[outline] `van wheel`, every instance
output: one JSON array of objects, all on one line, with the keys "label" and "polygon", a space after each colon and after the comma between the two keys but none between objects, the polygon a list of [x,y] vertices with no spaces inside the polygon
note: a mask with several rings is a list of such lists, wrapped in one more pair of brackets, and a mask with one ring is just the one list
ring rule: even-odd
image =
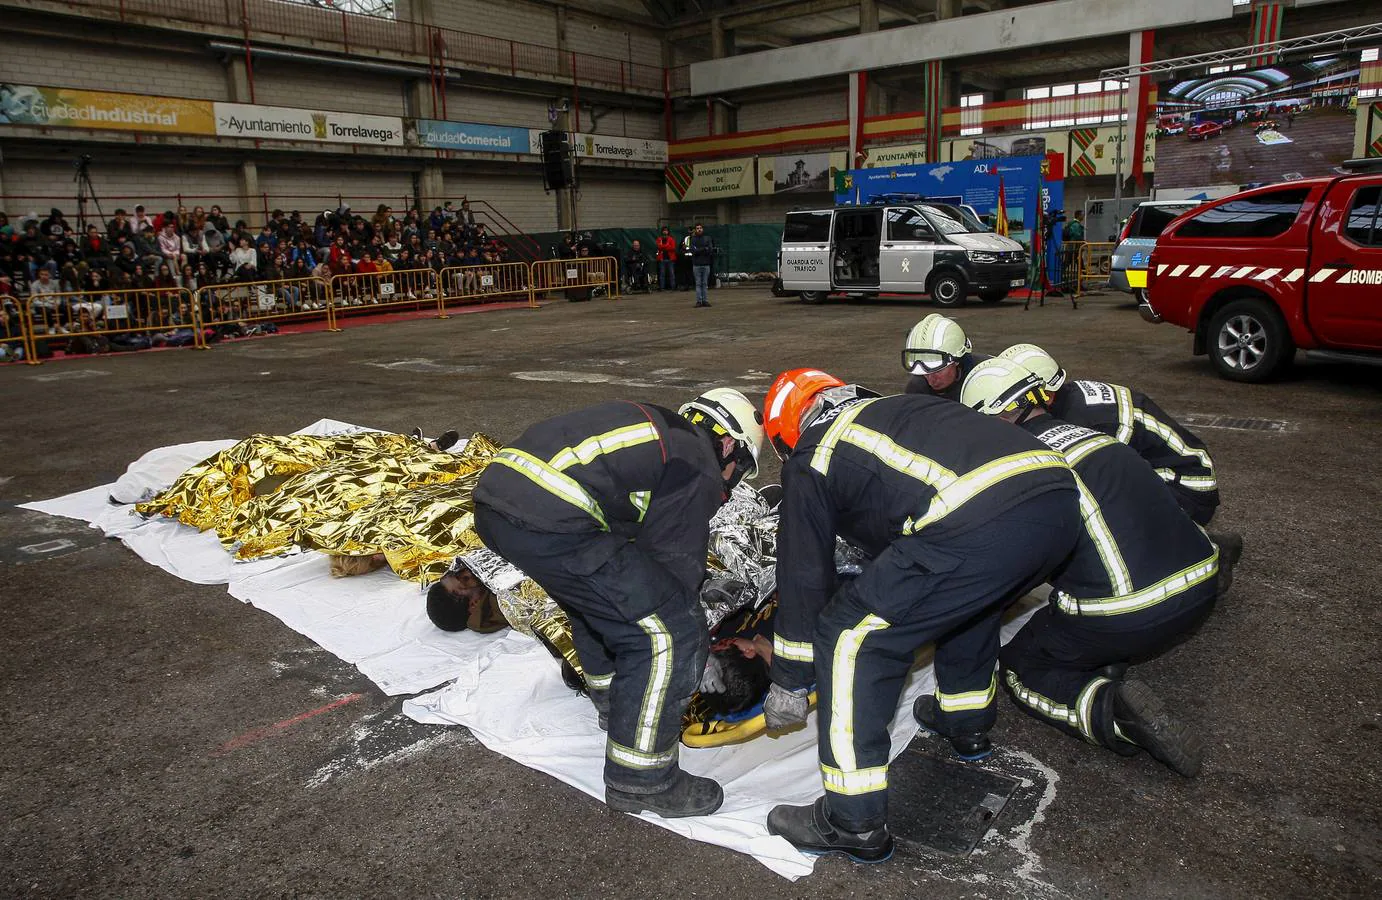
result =
[{"label": "van wheel", "polygon": [[806,304],[818,304],[823,302],[826,298],[826,292],[822,291],[804,291],[799,294],[801,301]]},{"label": "van wheel", "polygon": [[1004,288],[1002,289],[994,289],[980,293],[978,298],[984,303],[990,304],[1000,302],[1008,296],[1009,290]]},{"label": "van wheel", "polygon": [[1245,299],[1228,303],[1215,313],[1209,327],[1210,348],[1209,353],[1215,369],[1222,377],[1240,382],[1259,383],[1267,380],[1279,371],[1293,356],[1295,349],[1286,325],[1275,305],[1265,300]]},{"label": "van wheel", "polygon": [[929,292],[934,302],[938,305],[945,307],[959,306],[964,302],[966,294],[966,288],[964,280],[955,273],[943,273],[933,278]]}]

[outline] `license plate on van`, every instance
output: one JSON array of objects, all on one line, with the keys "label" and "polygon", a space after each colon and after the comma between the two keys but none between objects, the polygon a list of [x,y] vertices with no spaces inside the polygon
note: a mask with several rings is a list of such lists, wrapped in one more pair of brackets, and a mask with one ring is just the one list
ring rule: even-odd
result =
[{"label": "license plate on van", "polygon": [[1023,279],[1015,279],[1010,282],[1010,288],[1019,288],[1023,286],[1025,282]]}]

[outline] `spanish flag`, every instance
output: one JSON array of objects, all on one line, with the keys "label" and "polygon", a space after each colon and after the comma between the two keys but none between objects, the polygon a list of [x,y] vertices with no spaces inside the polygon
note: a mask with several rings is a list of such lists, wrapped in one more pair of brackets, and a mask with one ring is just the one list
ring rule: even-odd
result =
[{"label": "spanish flag", "polygon": [[997,234],[1005,237],[1009,236],[1009,223],[1006,211],[1006,195],[1002,175],[999,176],[1000,181],[998,194],[996,220],[995,221],[995,230]]}]

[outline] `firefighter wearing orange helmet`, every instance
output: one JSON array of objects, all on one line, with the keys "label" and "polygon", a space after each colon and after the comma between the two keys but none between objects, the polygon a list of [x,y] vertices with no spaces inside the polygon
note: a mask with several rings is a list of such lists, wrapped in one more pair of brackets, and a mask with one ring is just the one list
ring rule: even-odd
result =
[{"label": "firefighter wearing orange helmet", "polygon": [[[991,751],[986,733],[995,720],[995,673],[1001,611],[1057,568],[1073,548],[1081,521],[1076,483],[1063,457],[1031,436],[945,399],[912,395],[881,397],[815,369],[780,374],[766,395],[764,432],[783,460],[783,502],[777,542],[779,605],[765,714],[770,728],[779,729],[806,720],[808,690],[813,683],[818,693],[819,752],[825,795],[810,807],[778,806],[768,816],[768,829],[809,853],[842,853],[860,862],[880,862],[893,852],[887,824],[889,729],[917,648],[935,641],[936,697],[925,725],[947,736],[959,754],[977,759]],[[833,561],[837,535],[872,557],[857,578],[837,586]]]}]

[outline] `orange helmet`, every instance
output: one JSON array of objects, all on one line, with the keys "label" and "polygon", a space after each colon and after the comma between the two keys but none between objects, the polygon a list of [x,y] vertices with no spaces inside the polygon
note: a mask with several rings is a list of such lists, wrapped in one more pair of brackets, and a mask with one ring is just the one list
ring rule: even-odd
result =
[{"label": "orange helmet", "polygon": [[798,369],[782,373],[775,380],[766,394],[764,409],[764,427],[766,435],[779,457],[785,460],[795,447],[800,437],[802,416],[811,406],[813,401],[822,391],[846,385],[840,379],[816,369]]}]

